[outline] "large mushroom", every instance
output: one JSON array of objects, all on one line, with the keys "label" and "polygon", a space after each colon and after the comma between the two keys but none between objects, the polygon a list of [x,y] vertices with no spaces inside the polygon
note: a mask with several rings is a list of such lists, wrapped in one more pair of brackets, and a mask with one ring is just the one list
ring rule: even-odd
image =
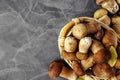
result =
[{"label": "large mushroom", "polygon": [[99,5],[100,5],[104,8],[108,10],[110,12],[114,14],[115,13],[119,10],[119,7],[116,1],[114,0],[96,0],[96,4]]},{"label": "large mushroom", "polygon": [[76,53],[77,58],[81,60],[87,59],[88,58],[88,54],[87,54],[90,47],[92,43],[92,41],[91,37],[86,37],[82,38],[79,42],[79,52]]},{"label": "large mushroom", "polygon": [[106,63],[101,63],[103,64],[97,64],[93,67],[93,71],[94,75],[101,78],[102,79],[107,79],[111,77],[115,76],[115,69],[111,67]]},{"label": "large mushroom", "polygon": [[101,27],[98,23],[94,22],[90,22],[88,23],[83,23],[75,24],[77,25],[73,26],[72,31],[73,36],[76,38],[80,40],[81,39],[84,37],[88,34],[92,34],[97,33],[97,37],[101,37],[99,36],[103,35]]},{"label": "large mushroom", "polygon": [[102,43],[96,40],[93,40],[93,43],[91,47],[91,51],[94,53],[94,57],[93,58],[96,63],[103,63],[108,61],[110,57],[109,53],[110,52],[106,50],[102,44]]},{"label": "large mushroom", "polygon": [[57,79],[55,78],[59,76],[69,80],[76,80],[77,79],[77,75],[75,73],[71,68],[67,67],[65,67],[62,61],[59,60],[53,61],[49,66],[48,72],[49,76],[53,79]]}]

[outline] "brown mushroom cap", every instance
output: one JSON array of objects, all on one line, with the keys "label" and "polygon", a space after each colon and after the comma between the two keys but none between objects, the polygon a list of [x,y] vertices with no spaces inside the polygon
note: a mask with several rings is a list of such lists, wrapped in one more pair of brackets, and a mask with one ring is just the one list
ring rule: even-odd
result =
[{"label": "brown mushroom cap", "polygon": [[71,52],[66,52],[64,49],[62,52],[62,57],[67,60],[76,60],[77,59],[76,54],[77,53]]},{"label": "brown mushroom cap", "polygon": [[115,75],[115,69],[110,67],[107,63],[104,63],[100,64],[96,64],[93,68],[93,72],[95,76],[96,74],[96,76],[104,79],[105,78],[109,78]]},{"label": "brown mushroom cap", "polygon": [[58,77],[62,70],[63,65],[64,65],[62,61],[58,60],[57,61],[53,61],[49,66],[48,71],[49,76],[53,79],[56,79],[54,78]]},{"label": "brown mushroom cap", "polygon": [[76,57],[80,60],[84,60],[88,58],[88,54],[86,53],[77,52],[76,55]]},{"label": "brown mushroom cap", "polygon": [[103,44],[107,47],[105,48],[109,48],[110,46],[114,46],[116,49],[117,45],[117,36],[115,32],[111,30],[107,30],[105,33],[105,34],[102,40]]},{"label": "brown mushroom cap", "polygon": [[101,42],[97,40],[93,40],[92,47],[91,45],[91,50],[95,55],[99,50],[104,49],[104,47]]},{"label": "brown mushroom cap", "polygon": [[72,32],[73,36],[78,39],[80,39],[86,36],[87,34],[87,29],[85,25],[86,24],[80,23],[78,24],[74,26],[73,25]]},{"label": "brown mushroom cap", "polygon": [[110,55],[109,51],[105,49],[103,49],[99,50],[96,54],[95,53],[93,58],[96,63],[102,63],[106,62],[110,59]]}]

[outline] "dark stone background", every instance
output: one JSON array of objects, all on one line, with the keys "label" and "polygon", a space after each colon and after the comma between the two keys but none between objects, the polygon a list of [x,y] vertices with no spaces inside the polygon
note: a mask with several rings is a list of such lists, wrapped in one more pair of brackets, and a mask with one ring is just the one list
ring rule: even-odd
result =
[{"label": "dark stone background", "polygon": [[[95,10],[99,8],[95,3],[95,0],[0,0],[0,80],[51,80],[48,75],[47,71],[49,65],[52,60],[59,59],[59,52],[57,42],[58,35],[61,28],[68,22],[73,18],[83,16],[88,16],[92,17]],[[57,80],[65,80],[59,77],[58,76]]]}]

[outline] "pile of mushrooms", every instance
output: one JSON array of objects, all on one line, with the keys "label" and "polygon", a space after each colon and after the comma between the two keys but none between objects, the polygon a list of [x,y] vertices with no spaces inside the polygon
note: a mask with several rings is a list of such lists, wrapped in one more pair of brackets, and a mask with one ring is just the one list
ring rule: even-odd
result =
[{"label": "pile of mushrooms", "polygon": [[[118,10],[119,10],[120,0],[96,0],[96,4],[99,5],[101,5],[102,8],[95,11],[94,15],[93,16],[94,20],[92,21],[84,19],[76,18],[74,19],[65,26],[64,27],[62,31],[63,31],[61,35],[62,35],[58,41],[60,52],[61,56],[63,60],[56,60],[52,62],[51,63],[49,67],[48,72],[49,76],[53,79],[55,79],[59,76],[69,80],[118,80],[120,79],[120,34],[120,14]],[[99,24],[99,23],[104,24],[110,28],[106,28]],[[65,65],[68,64],[67,66]]]}]

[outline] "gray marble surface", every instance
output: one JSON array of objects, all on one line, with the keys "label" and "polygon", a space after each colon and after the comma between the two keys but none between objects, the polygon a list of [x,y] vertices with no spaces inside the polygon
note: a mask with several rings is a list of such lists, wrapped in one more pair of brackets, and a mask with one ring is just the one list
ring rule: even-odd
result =
[{"label": "gray marble surface", "polygon": [[[95,0],[0,0],[0,80],[51,80],[49,77],[47,72],[49,64],[54,60],[60,58],[59,53],[59,51],[57,45],[57,40],[60,29],[69,21],[73,18],[83,16],[93,16],[93,12],[99,7],[95,5]],[[58,77],[57,80],[65,80],[62,78]]]}]

